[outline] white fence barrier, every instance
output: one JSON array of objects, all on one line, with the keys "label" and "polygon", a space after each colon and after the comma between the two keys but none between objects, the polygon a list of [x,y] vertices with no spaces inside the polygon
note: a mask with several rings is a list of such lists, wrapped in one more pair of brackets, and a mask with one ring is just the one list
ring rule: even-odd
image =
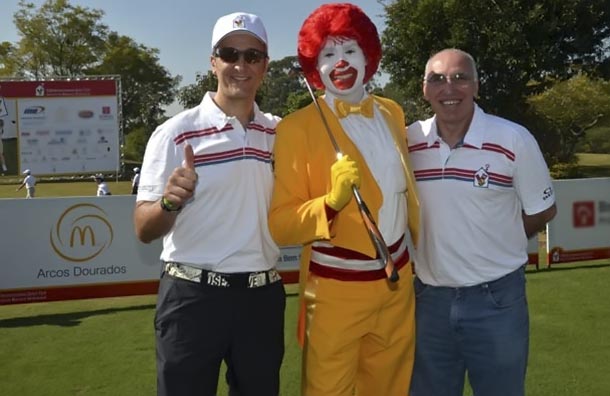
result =
[{"label": "white fence barrier", "polygon": [[[0,304],[6,304],[27,302],[156,293],[161,267],[159,257],[161,250],[161,240],[148,244],[143,244],[136,239],[133,229],[132,218],[135,196],[11,199],[0,200],[0,218],[2,222],[0,229],[0,249],[2,256],[0,267]],[[297,282],[300,247],[286,247],[282,252],[278,267],[286,282]]]},{"label": "white fence barrier", "polygon": [[[135,196],[91,197],[12,199],[0,199],[0,250],[2,254],[0,264],[0,305],[29,302],[156,293],[161,267],[159,259],[161,248],[160,239],[148,245],[138,242],[133,231],[132,218]],[[610,178],[554,181],[558,210],[556,218],[547,226],[547,249],[550,265],[565,262],[610,258]],[[277,267],[286,283],[298,282],[300,247],[283,247]],[[529,263],[538,265],[538,240],[534,238],[528,242]]]}]

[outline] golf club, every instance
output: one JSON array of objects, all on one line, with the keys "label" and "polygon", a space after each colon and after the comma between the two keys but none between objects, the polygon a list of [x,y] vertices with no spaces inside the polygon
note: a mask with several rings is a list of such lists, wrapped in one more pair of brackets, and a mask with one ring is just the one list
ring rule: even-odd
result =
[{"label": "golf club", "polygon": [[[359,189],[354,185],[352,185],[352,191],[353,195],[356,200],[361,216],[368,232],[369,236],[375,247],[377,253],[377,257],[384,266],[387,278],[392,282],[398,281],[399,277],[389,250],[367,206],[360,193]],[[294,71],[298,73],[302,78],[307,88],[315,106],[321,118],[337,156],[339,160],[343,155],[334,137],[326,119],[320,107],[316,97],[307,79],[303,74],[301,68],[295,68]]]}]

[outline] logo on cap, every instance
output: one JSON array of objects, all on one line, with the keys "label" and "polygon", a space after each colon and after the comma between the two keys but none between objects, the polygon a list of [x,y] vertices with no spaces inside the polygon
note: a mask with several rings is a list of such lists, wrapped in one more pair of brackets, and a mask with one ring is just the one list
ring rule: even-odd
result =
[{"label": "logo on cap", "polygon": [[245,20],[243,16],[237,16],[233,21],[233,27],[239,29],[245,29]]}]

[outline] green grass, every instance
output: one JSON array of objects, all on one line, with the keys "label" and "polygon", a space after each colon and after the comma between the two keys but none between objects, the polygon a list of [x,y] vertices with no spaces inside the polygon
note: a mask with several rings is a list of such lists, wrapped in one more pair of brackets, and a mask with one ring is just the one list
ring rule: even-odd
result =
[{"label": "green grass", "polygon": [[593,264],[565,265],[557,265],[551,269],[528,273],[528,293],[531,316],[531,336],[530,363],[528,368],[527,387],[529,395],[583,395],[596,396],[607,395],[610,388],[610,377],[606,374],[610,369],[609,353],[610,349],[610,322],[608,306],[610,299],[610,262],[606,261]]},{"label": "green grass", "polygon": [[[81,182],[39,182],[36,186],[36,197],[58,197],[81,196],[95,196],[97,192],[97,185],[93,180],[89,179]],[[10,184],[0,184],[0,198],[25,198],[26,194],[25,187],[19,191],[15,191],[20,184],[20,181],[14,177],[5,176],[2,182]],[[124,195],[131,194],[131,181],[118,181],[106,179],[106,182],[113,195]]]},{"label": "green grass", "polygon": [[581,153],[577,155],[579,161],[579,165],[586,166],[593,166],[610,167],[610,154],[599,154],[585,153]]},{"label": "green grass", "polygon": [[[8,396],[61,395],[97,396],[108,395],[155,395],[155,364],[153,326],[155,296],[130,297],[0,306],[0,394]],[[610,387],[610,363],[608,352],[610,348],[610,322],[608,307],[610,299],[610,261],[570,265],[562,264],[549,269],[528,270],[527,283],[531,317],[531,336],[530,359],[527,378],[527,390],[529,396],[569,396],[573,395],[606,396]],[[299,396],[300,372],[300,351],[295,342],[295,328],[297,297],[291,293],[287,300],[286,323],[286,354],[282,370],[281,394],[285,396]],[[226,395],[226,387],[221,377],[219,395]],[[288,286],[289,291],[294,292],[296,286]]]},{"label": "green grass", "polygon": [[[0,362],[0,394],[4,396],[103,395],[154,395],[156,387],[153,323],[155,296],[130,297],[0,306],[0,348],[2,355]],[[294,337],[294,325],[296,318],[296,296],[292,295],[288,297],[286,317],[286,339],[287,347],[282,374],[283,395],[297,395],[300,382],[300,352]],[[223,375],[220,380],[219,395],[227,395]]]},{"label": "green grass", "polygon": [[581,153],[577,155],[578,161],[578,165],[579,173],[586,177],[610,177],[610,154],[601,154]]}]

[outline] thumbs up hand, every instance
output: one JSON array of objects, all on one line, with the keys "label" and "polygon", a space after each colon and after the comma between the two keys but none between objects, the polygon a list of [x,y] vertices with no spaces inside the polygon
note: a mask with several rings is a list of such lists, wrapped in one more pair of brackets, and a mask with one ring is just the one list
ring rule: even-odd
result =
[{"label": "thumbs up hand", "polygon": [[194,170],[195,169],[194,164],[194,154],[192,146],[190,144],[186,144],[184,148],[184,159],[182,163],[182,167],[188,169]]},{"label": "thumbs up hand", "polygon": [[169,178],[164,191],[163,198],[165,206],[170,210],[179,211],[189,200],[193,198],[198,178],[194,163],[194,153],[191,144],[186,144],[184,148],[184,159],[181,167],[175,168]]}]

